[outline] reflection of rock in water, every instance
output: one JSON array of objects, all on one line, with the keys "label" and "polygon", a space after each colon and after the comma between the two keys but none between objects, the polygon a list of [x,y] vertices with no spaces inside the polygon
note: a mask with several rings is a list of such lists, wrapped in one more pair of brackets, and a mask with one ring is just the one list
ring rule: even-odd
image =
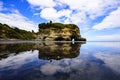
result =
[{"label": "reflection of rock in water", "polygon": [[36,44],[30,43],[17,43],[13,44],[0,44],[0,59],[10,57],[8,56],[12,54],[16,55],[20,53],[21,52],[23,52],[33,50],[33,46]]},{"label": "reflection of rock in water", "polygon": [[38,43],[23,43],[7,44],[0,44],[0,59],[6,58],[10,56],[11,55],[13,56],[18,55],[22,52],[24,52],[34,50],[39,50],[39,54],[38,55],[40,59],[42,59],[49,60],[54,59],[58,60],[64,58],[73,58],[78,56],[79,55],[80,47],[82,43],[74,43],[74,44],[66,42],[67,43],[63,42],[65,43],[59,42],[43,42]]},{"label": "reflection of rock in water", "polygon": [[78,56],[80,52],[81,43],[74,43],[76,44],[68,43],[41,43],[43,44],[39,44],[39,58],[42,59],[49,60],[53,59],[58,60],[64,58],[74,58]]}]

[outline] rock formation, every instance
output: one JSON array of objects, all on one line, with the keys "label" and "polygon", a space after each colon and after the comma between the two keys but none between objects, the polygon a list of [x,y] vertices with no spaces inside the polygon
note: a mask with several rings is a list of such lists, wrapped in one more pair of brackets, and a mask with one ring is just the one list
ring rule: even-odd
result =
[{"label": "rock formation", "polygon": [[80,32],[80,31],[77,25],[73,24],[67,24],[55,23],[49,22],[51,23],[45,23],[39,24],[39,28],[38,37],[37,39],[39,39],[43,41],[73,41],[71,40],[80,41],[86,41],[86,39],[81,37]]}]

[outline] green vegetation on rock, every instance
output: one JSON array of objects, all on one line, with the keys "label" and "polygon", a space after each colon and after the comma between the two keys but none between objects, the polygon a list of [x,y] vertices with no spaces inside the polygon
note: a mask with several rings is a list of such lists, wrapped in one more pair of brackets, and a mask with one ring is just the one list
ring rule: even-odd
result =
[{"label": "green vegetation on rock", "polygon": [[28,31],[23,30],[16,28],[17,27],[12,28],[5,24],[1,24],[0,22],[0,39],[15,39],[28,40],[35,39],[35,37],[34,33],[32,33]]},{"label": "green vegetation on rock", "polygon": [[52,23],[52,21],[49,22],[51,23],[42,23],[38,25],[39,27],[39,32],[41,28],[42,29],[46,29],[51,28],[55,28],[59,29],[68,28],[68,27],[72,29],[75,29],[77,25],[73,24],[68,24],[56,23]]}]

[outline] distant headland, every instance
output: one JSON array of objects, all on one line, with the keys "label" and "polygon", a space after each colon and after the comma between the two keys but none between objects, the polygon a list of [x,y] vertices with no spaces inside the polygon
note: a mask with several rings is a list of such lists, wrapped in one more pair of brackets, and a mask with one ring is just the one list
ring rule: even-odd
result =
[{"label": "distant headland", "polygon": [[80,31],[78,26],[74,24],[68,24],[56,23],[52,23],[52,21],[51,21],[47,23],[41,23],[38,25],[39,29],[39,31],[37,32],[32,31],[32,32],[19,29],[15,27],[11,28],[10,26],[6,24],[1,24],[0,22],[0,40],[18,40],[16,39],[21,40],[33,40],[48,41],[86,41],[86,39],[81,37]]}]

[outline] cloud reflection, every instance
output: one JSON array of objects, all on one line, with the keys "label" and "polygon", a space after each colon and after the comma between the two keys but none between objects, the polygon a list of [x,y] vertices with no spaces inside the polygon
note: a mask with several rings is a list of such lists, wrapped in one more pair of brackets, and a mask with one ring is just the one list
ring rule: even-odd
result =
[{"label": "cloud reflection", "polygon": [[106,66],[119,73],[120,73],[120,54],[109,53],[108,55],[108,53],[100,52],[98,53],[97,53],[94,55],[95,57],[100,59],[104,61],[105,62],[105,66]]},{"label": "cloud reflection", "polygon": [[118,49],[119,48],[120,50],[120,42],[97,42],[93,45],[95,45],[108,48],[117,48]]},{"label": "cloud reflection", "polygon": [[[85,44],[80,50],[81,45],[75,44],[74,45],[63,43],[65,44],[56,44],[48,43],[46,44],[40,43],[36,45],[33,46],[35,47],[29,50],[20,52],[17,54],[11,54],[7,57],[5,58],[1,58],[0,63],[0,70],[4,72],[0,74],[1,77],[0,78],[1,79],[5,80],[7,75],[3,73],[5,72],[4,71],[9,72],[10,69],[13,73],[8,76],[11,76],[11,80],[14,80],[14,77],[23,76],[19,79],[22,80],[58,80],[56,79],[63,80],[105,80],[119,80],[120,78],[120,63],[119,65],[120,54],[118,48],[114,48],[112,49],[107,47],[99,46],[99,50],[97,45],[97,48],[94,42],[94,44]],[[60,59],[56,59],[57,55],[58,56],[62,57]],[[78,53],[74,56],[75,55],[70,55],[69,53],[73,54]],[[22,70],[23,72],[24,73],[20,74]],[[91,45],[94,46],[96,47],[91,47]],[[52,61],[49,60],[53,59],[52,60]],[[115,50],[117,49],[118,51]],[[80,52],[80,56],[79,54]],[[51,56],[52,54],[52,58]],[[4,79],[3,77],[4,75]]]},{"label": "cloud reflection", "polygon": [[4,70],[9,69],[15,69],[19,68],[25,64],[33,61],[35,59],[32,59],[36,57],[37,54],[38,56],[38,50],[33,50],[35,51],[29,51],[23,52],[18,55],[14,56],[15,55],[11,56],[10,56],[4,59],[0,60],[0,70],[3,69],[1,70],[6,69]]}]

